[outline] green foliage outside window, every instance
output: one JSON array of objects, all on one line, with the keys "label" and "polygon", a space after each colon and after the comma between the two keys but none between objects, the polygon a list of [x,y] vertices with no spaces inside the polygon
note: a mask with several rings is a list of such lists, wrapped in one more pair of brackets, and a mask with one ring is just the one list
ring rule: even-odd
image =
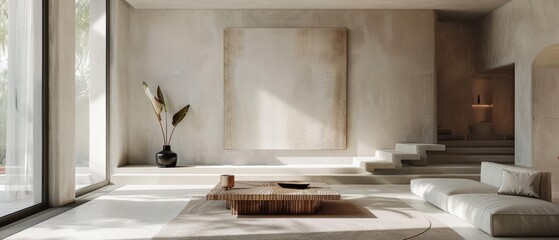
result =
[{"label": "green foliage outside window", "polygon": [[6,151],[7,127],[7,120],[8,82],[8,0],[0,0],[0,165],[5,165]]}]

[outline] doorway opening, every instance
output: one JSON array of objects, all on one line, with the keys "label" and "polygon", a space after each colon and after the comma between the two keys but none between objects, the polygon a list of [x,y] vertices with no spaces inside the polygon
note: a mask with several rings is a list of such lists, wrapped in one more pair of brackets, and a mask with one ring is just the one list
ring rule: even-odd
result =
[{"label": "doorway opening", "polygon": [[460,94],[466,97],[462,103],[454,105],[449,109],[438,109],[439,113],[443,110],[448,111],[439,115],[437,138],[437,143],[446,145],[446,151],[438,157],[430,157],[428,162],[432,163],[438,160],[442,163],[467,164],[478,164],[484,161],[498,162],[504,164],[514,164],[514,160],[515,90],[515,68],[513,64],[475,74],[465,80],[468,87],[454,89],[450,92],[438,95],[438,101],[445,101],[446,96]]}]

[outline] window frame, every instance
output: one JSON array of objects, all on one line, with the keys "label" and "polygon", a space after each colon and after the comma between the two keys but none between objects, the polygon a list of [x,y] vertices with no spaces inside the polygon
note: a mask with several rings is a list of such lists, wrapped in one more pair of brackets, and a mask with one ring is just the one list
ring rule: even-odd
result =
[{"label": "window frame", "polygon": [[110,48],[111,30],[110,26],[111,16],[110,0],[106,0],[106,27],[105,25],[106,31],[106,72],[105,80],[106,82],[106,104],[105,108],[106,116],[105,123],[106,121],[106,131],[105,142],[106,146],[105,161],[105,180],[98,182],[76,190],[76,198],[101,188],[110,184],[110,120],[110,75],[111,71],[110,66],[111,63],[110,58]]},{"label": "window frame", "polygon": [[4,216],[0,216],[0,227],[2,227],[47,209],[49,208],[49,164],[48,166],[49,146],[48,142],[49,136],[49,55],[49,0],[42,0],[42,21],[41,25],[42,31],[42,65],[41,63],[42,71],[42,129],[42,169],[41,171],[42,175],[41,179],[42,183],[41,192],[42,190],[41,202],[32,206],[20,210]]}]

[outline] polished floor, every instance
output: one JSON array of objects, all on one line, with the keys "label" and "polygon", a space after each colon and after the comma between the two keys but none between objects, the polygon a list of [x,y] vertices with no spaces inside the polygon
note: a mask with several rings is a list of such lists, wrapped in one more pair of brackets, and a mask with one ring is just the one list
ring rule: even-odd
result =
[{"label": "polished floor", "polygon": [[[90,201],[62,213],[13,235],[7,239],[150,239],[180,212],[193,197],[203,197],[212,186],[154,185],[128,185],[117,188]],[[412,207],[427,214],[450,227],[466,239],[478,240],[491,239],[515,239],[513,238],[493,238],[466,222],[456,217],[446,213],[422,200],[409,191],[409,185],[335,185],[331,186],[341,193],[344,198],[364,196],[390,197],[400,199]]]}]

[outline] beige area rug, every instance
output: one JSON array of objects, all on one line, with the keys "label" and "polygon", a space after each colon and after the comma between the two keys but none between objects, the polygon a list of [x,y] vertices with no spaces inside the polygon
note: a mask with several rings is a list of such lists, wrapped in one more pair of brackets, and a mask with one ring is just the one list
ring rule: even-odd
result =
[{"label": "beige area rug", "polygon": [[464,239],[455,232],[443,224],[432,219],[427,215],[410,207],[398,199],[377,197],[365,197],[367,198],[348,199],[337,201],[325,201],[319,213],[315,215],[280,215],[234,216],[226,209],[224,201],[209,201],[197,199],[191,200],[180,214],[158,232],[154,239],[319,239],[323,240],[362,239],[412,239],[416,240],[439,239],[451,240],[456,239]]}]

